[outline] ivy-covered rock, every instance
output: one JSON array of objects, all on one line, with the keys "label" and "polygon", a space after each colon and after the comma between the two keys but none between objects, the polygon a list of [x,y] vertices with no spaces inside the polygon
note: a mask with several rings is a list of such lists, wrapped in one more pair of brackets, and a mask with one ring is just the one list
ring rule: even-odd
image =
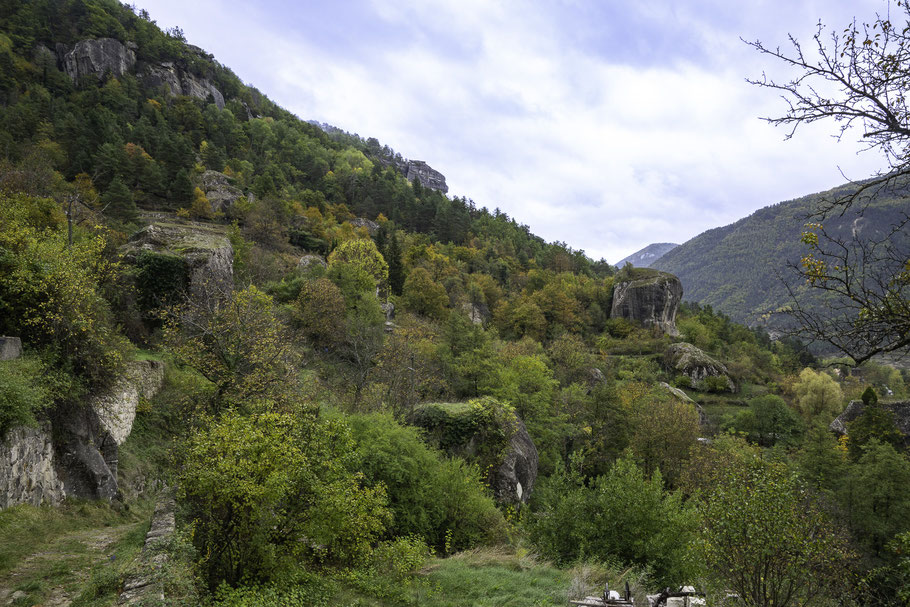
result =
[{"label": "ivy-covered rock", "polygon": [[528,501],[537,476],[538,452],[523,422],[510,407],[490,398],[480,398],[458,403],[433,403],[420,406],[413,415],[412,422],[425,430],[427,442],[453,456],[461,457],[478,465],[499,503],[524,503]]}]

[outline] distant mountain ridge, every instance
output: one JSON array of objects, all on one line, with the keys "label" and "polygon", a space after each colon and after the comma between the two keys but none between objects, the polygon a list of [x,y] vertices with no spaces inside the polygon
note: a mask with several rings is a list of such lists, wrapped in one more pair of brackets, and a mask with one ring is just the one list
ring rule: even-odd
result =
[{"label": "distant mountain ridge", "polygon": [[629,262],[635,267],[651,267],[651,265],[667,253],[679,246],[677,243],[652,243],[619,261],[616,265],[620,269]]},{"label": "distant mountain ridge", "polygon": [[[823,200],[831,200],[855,190],[856,186],[848,184],[826,191],[765,207],[734,223],[706,231],[668,252],[653,263],[650,267],[675,274],[682,282],[686,300],[710,305],[738,322],[749,324],[764,323],[769,313],[789,304],[791,300],[783,281],[787,280],[799,293],[807,293],[807,287],[787,268],[788,263],[798,263],[809,250],[799,239],[811,215]],[[849,240],[855,235],[861,238],[884,238],[901,215],[910,209],[910,186],[904,185],[889,190],[873,199],[860,217],[850,213],[824,221],[827,233]],[[810,301],[817,305],[823,305],[824,299],[813,291]],[[908,238],[897,233],[893,238]]]}]

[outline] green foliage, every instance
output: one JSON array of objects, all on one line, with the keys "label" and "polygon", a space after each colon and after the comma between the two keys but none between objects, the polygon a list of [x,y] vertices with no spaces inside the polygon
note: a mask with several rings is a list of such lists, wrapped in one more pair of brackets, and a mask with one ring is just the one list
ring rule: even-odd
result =
[{"label": "green foliage", "polygon": [[147,314],[168,306],[180,303],[180,299],[184,296],[189,283],[189,273],[185,260],[179,256],[149,251],[143,251],[138,254],[135,264],[134,277],[140,308]]},{"label": "green foliage", "polygon": [[426,269],[420,267],[412,270],[404,281],[401,300],[405,308],[413,312],[437,319],[444,319],[449,301],[445,288],[433,280],[430,274]]},{"label": "green foliage", "polygon": [[387,281],[389,273],[388,265],[372,240],[366,239],[354,239],[345,241],[332,252],[328,259],[330,266],[337,263],[346,263],[351,264],[367,272],[377,284],[382,284]]},{"label": "green foliage", "polygon": [[817,604],[827,599],[835,600],[844,589],[845,573],[851,556],[843,538],[839,536],[828,517],[812,499],[799,480],[782,464],[754,458],[729,460],[718,469],[700,504],[703,527],[699,544],[709,575],[721,590],[731,590],[737,593],[747,606],[762,607]]},{"label": "green foliage", "polygon": [[653,573],[655,583],[661,586],[682,584],[697,572],[697,564],[692,558],[697,521],[692,507],[683,503],[680,494],[665,492],[659,471],[649,480],[635,463],[628,459],[619,459],[606,475],[595,478],[588,487],[576,472],[558,471],[536,490],[533,499],[537,508],[527,526],[530,538],[542,555],[564,564],[587,558],[600,560],[615,559],[627,565],[638,565],[649,568]]},{"label": "green foliage", "polygon": [[830,375],[807,368],[800,373],[798,382],[794,385],[794,391],[797,397],[797,408],[807,423],[817,422],[827,424],[842,411],[843,404],[843,393],[836,381]]},{"label": "green foliage", "polygon": [[459,458],[449,458],[426,446],[416,428],[400,425],[388,414],[373,414],[348,418],[356,445],[357,469],[362,471],[369,486],[385,486],[393,518],[386,532],[389,537],[414,535],[422,537],[436,551],[469,549],[484,543],[490,543],[503,539],[504,520],[480,482],[478,472]]},{"label": "green foliage", "polygon": [[330,347],[339,344],[345,335],[345,300],[341,290],[330,280],[325,278],[319,278],[303,282],[296,304],[296,323],[305,337],[318,347]]},{"label": "green foliage", "polygon": [[861,399],[865,406],[868,407],[877,405],[878,401],[878,397],[874,389],[870,386],[865,389],[861,396]]},{"label": "green foliage", "polygon": [[763,446],[768,447],[778,443],[787,444],[800,430],[802,422],[781,397],[774,395],[767,395],[753,398],[748,401],[749,409],[737,415],[734,424],[736,429],[746,433],[750,439]]},{"label": "green foliage", "polygon": [[862,455],[865,447],[872,442],[877,442],[889,444],[899,449],[903,447],[905,438],[897,427],[893,412],[878,404],[874,404],[865,407],[861,414],[853,421],[848,424],[848,432],[849,440],[848,445],[850,457],[854,460],[859,459]]},{"label": "green foliage", "polygon": [[38,359],[31,357],[22,357],[16,360],[0,361],[0,440],[12,426],[28,426],[36,423],[36,415],[51,407],[53,399],[45,378],[46,370]]},{"label": "green foliage", "polygon": [[363,488],[358,475],[349,472],[353,447],[347,430],[340,423],[319,421],[306,414],[296,417],[288,414],[262,413],[246,416],[229,411],[190,437],[185,445],[179,483],[180,496],[194,525],[194,541],[202,557],[206,581],[214,589],[222,580],[234,586],[242,580],[267,580],[302,565],[350,566],[362,562],[369,554],[373,540],[382,533],[389,519],[383,487]]}]

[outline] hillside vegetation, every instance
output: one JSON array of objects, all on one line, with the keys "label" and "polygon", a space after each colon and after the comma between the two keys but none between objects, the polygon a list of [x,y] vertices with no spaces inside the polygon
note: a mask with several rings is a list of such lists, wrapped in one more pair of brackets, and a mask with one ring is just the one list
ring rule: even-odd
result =
[{"label": "hillside vegetation", "polygon": [[[108,0],[0,0],[0,334],[22,337],[24,356],[0,363],[0,431],[58,425],[83,413],[90,397],[112,387],[136,359],[164,362],[164,387],[152,398],[139,400],[135,425],[120,452],[119,491],[85,521],[78,507],[53,512],[25,504],[0,511],[0,534],[13,529],[12,542],[0,543],[0,571],[28,571],[42,545],[89,545],[78,562],[91,587],[66,590],[85,604],[112,604],[128,568],[110,565],[82,534],[86,526],[123,522],[120,558],[137,555],[150,495],[166,484],[177,493],[176,531],[163,581],[170,603],[193,605],[555,605],[628,582],[639,604],[647,591],[696,583],[713,599],[734,591],[749,606],[892,604],[909,600],[910,466],[903,437],[875,395],[907,398],[907,376],[883,366],[824,368],[796,341],[774,341],[706,305],[671,303],[679,338],[612,313],[615,284],[650,286],[679,294],[674,278],[649,269],[612,267],[562,243],[547,243],[513,218],[406,180],[390,147],[338,131],[328,134],[275,105],[173,29],[163,33],[143,11]],[[65,58],[79,48],[103,48],[118,58],[102,70],[68,74]],[[869,406],[840,440],[826,429],[848,400],[862,396]],[[19,605],[45,600],[49,591],[31,578],[17,588]],[[85,576],[62,575],[59,564],[48,574],[76,587]],[[160,75],[170,69],[183,84],[177,93]],[[59,520],[50,531],[33,522]]]}]

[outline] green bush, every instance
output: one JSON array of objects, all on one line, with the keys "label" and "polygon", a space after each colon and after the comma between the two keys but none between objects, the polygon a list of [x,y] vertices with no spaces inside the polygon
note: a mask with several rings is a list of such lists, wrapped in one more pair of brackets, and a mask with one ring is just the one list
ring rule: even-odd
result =
[{"label": "green bush", "polygon": [[500,540],[504,532],[504,520],[478,478],[478,471],[456,457],[451,459],[425,445],[417,428],[400,425],[389,414],[355,415],[349,420],[357,447],[358,469],[362,471],[370,485],[385,485],[394,519],[385,532],[387,537],[417,535],[438,551],[444,551],[447,543],[450,549],[458,550]]},{"label": "green bush", "polygon": [[536,488],[532,502],[535,510],[526,523],[530,538],[542,555],[564,565],[584,558],[604,561],[617,560],[625,564],[650,568],[659,586],[684,584],[698,569],[691,556],[697,525],[694,509],[682,502],[679,493],[665,493],[659,471],[649,480],[631,459],[619,459],[607,474],[596,478],[588,487],[577,473],[559,471]]},{"label": "green bush", "polygon": [[36,423],[36,414],[52,405],[51,391],[44,381],[45,371],[39,360],[29,357],[24,357],[14,360],[0,362],[0,439],[12,427],[23,425],[32,425]]},{"label": "green bush", "polygon": [[179,298],[183,296],[189,284],[189,275],[187,265],[184,259],[179,256],[148,251],[142,251],[136,259],[134,276],[138,295],[138,302],[143,312],[147,313],[166,306],[179,303]]}]

